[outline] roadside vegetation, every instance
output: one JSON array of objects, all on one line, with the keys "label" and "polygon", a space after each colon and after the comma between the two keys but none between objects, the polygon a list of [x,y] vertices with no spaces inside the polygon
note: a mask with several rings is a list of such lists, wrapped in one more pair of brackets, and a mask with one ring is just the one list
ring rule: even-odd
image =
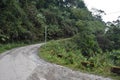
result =
[{"label": "roadside vegetation", "polygon": [[24,46],[29,44],[22,43],[20,42],[18,43],[12,43],[4,44],[0,44],[0,55],[1,53],[14,48]]},{"label": "roadside vegetation", "polygon": [[[65,66],[70,68],[74,70],[78,70],[86,73],[90,73],[99,75],[107,77],[110,77],[116,80],[119,80],[120,78],[119,74],[120,74],[118,69],[118,73],[117,71],[112,71],[112,68],[118,66],[120,66],[120,50],[114,50],[110,52],[109,51],[103,52],[102,51],[96,52],[95,53],[91,52],[92,56],[84,56],[82,51],[79,47],[78,49],[78,45],[74,43],[72,39],[65,39],[63,40],[56,41],[54,40],[49,42],[45,45],[40,48],[39,56],[45,60],[52,63],[56,63],[56,64]],[[119,67],[118,68],[120,69]],[[116,73],[113,73],[114,72]]]}]

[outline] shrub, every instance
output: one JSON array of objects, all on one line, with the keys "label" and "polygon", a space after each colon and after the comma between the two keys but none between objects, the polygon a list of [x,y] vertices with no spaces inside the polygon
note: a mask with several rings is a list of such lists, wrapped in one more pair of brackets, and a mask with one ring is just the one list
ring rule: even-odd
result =
[{"label": "shrub", "polygon": [[90,34],[87,32],[82,32],[80,33],[73,38],[73,40],[75,43],[75,45],[76,43],[78,47],[81,51],[83,55],[88,57],[96,55],[95,54],[95,53],[100,51],[100,49],[94,35]]}]

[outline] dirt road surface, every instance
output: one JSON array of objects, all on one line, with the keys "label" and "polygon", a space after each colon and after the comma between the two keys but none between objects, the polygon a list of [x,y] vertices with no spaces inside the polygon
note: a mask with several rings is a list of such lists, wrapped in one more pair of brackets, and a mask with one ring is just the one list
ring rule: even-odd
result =
[{"label": "dirt road surface", "polygon": [[37,44],[33,45],[17,48],[10,50],[1,54],[0,57],[0,80],[113,80],[109,78],[105,78],[100,76],[89,74],[82,73],[77,71],[74,71],[70,69],[59,65],[53,64],[52,64],[41,59],[37,56],[38,51],[39,47],[43,44]]}]

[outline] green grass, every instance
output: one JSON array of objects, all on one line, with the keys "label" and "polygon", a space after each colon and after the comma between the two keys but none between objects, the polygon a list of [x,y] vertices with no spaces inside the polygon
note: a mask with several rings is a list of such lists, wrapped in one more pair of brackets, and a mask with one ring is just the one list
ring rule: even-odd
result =
[{"label": "green grass", "polygon": [[13,48],[14,48],[27,45],[28,44],[22,43],[18,42],[20,43],[12,43],[4,44],[0,44],[0,55],[3,51],[4,52]]},{"label": "green grass", "polygon": [[3,51],[4,52],[13,48],[24,46],[33,44],[42,43],[44,42],[40,41],[31,41],[27,40],[29,41],[25,41],[21,42],[23,41],[19,42],[16,42],[4,44],[0,44],[0,55]]},{"label": "green grass", "polygon": [[[80,70],[80,71],[94,74],[101,75],[106,77],[110,77],[114,79],[119,80],[120,78],[120,76],[116,74],[114,74],[110,72],[111,66],[115,66],[115,65],[110,57],[110,53],[109,52],[96,54],[96,55],[89,58],[86,58],[86,57],[82,55],[81,50],[77,48],[77,45],[70,40],[72,39],[66,39],[62,40],[56,41],[51,41],[49,42],[45,45],[40,48],[40,51],[39,56],[45,60],[50,62],[53,63],[54,63],[68,67],[75,70]],[[81,64],[83,63],[87,63],[87,65]]]}]

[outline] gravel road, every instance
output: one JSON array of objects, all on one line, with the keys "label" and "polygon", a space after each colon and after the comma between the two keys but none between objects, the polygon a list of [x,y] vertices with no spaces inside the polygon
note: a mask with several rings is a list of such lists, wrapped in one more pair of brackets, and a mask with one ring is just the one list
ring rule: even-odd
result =
[{"label": "gravel road", "polygon": [[49,63],[41,59],[37,56],[38,51],[39,47],[43,44],[37,44],[33,45],[17,48],[10,50],[1,54],[0,57],[0,80],[113,80],[109,78],[105,78],[100,76],[89,74],[82,73],[77,71],[74,71],[68,68],[58,65]]}]

